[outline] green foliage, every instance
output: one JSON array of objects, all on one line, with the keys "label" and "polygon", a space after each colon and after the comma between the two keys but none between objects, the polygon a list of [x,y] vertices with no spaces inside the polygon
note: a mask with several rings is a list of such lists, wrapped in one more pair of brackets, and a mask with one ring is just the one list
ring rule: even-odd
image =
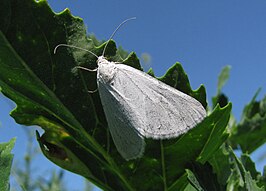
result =
[{"label": "green foliage", "polygon": [[[37,139],[44,155],[58,166],[83,176],[104,190],[155,190],[170,190],[264,190],[265,178],[259,175],[247,153],[238,159],[231,148],[231,143],[235,148],[239,145],[251,152],[265,141],[259,133],[266,130],[254,131],[255,137],[260,135],[260,142],[250,150],[250,146],[244,146],[241,136],[246,132],[239,133],[243,123],[248,125],[245,119],[239,125],[235,123],[229,123],[230,129],[228,127],[232,105],[227,100],[220,102],[221,89],[229,76],[229,68],[225,69],[219,77],[217,96],[213,98],[214,108],[202,123],[185,134],[175,139],[161,141],[148,139],[144,156],[138,160],[125,161],[118,153],[111,138],[98,93],[89,94],[88,90],[96,90],[96,73],[73,72],[73,68],[78,65],[93,69],[96,67],[96,58],[88,52],[70,48],[60,48],[55,55],[53,52],[56,45],[64,43],[87,49],[98,55],[102,54],[105,43],[101,44],[94,36],[87,36],[83,21],[79,18],[73,17],[68,9],[59,14],[54,14],[45,1],[36,2],[32,0],[3,0],[0,13],[5,16],[0,17],[0,85],[3,94],[13,100],[18,106],[10,113],[17,123],[29,126],[38,124],[45,132],[41,135],[36,131]],[[188,78],[180,64],[176,63],[159,80],[199,100],[206,109],[207,105],[205,89],[202,85],[196,92],[191,89]],[[117,50],[114,42],[110,41],[106,50],[106,55],[109,60],[119,61],[141,70],[139,61],[135,53],[128,54],[121,49]],[[250,106],[252,111],[245,112],[245,118],[257,122],[262,125],[265,111],[263,102],[261,102],[260,107]],[[152,69],[149,74],[153,75]]]},{"label": "green foliage", "polygon": [[[34,161],[36,161],[36,156],[40,154],[41,153],[39,147],[37,148],[33,142],[35,138],[35,134],[34,131],[29,129],[25,128],[25,130],[27,137],[27,149],[25,153],[24,160],[15,161],[12,168],[12,176],[14,177],[15,181],[18,185],[19,190],[28,191],[33,191],[37,190],[44,191],[67,191],[67,189],[64,185],[63,176],[64,178],[64,170],[62,169],[61,171],[57,172],[54,170],[50,171],[46,170],[45,175],[45,177],[43,176],[44,172],[41,172],[37,166],[34,166]],[[12,186],[11,184],[11,190],[17,190],[15,187],[15,182]]]},{"label": "green foliage", "polygon": [[226,106],[228,103],[228,98],[222,93],[222,89],[225,84],[229,78],[230,74],[231,66],[225,66],[222,70],[218,78],[217,91],[216,96],[213,97],[212,100],[213,107],[217,105],[218,104],[222,107]]},{"label": "green foliage", "polygon": [[13,149],[15,142],[15,138],[14,138],[9,141],[10,142],[5,143],[1,143],[0,146],[0,187],[2,191],[9,191],[10,187],[9,183],[9,179],[11,168],[12,163],[13,159],[13,154],[11,154],[11,150]]},{"label": "green foliage", "polygon": [[233,126],[232,129],[232,135],[230,139],[233,148],[237,148],[238,144],[240,146],[243,152],[247,153],[251,153],[266,142],[266,96],[261,100],[256,102],[256,98],[260,90],[258,90],[253,98],[250,103],[246,105],[243,111],[241,120],[239,124]]},{"label": "green foliage", "polygon": [[229,79],[230,73],[229,73],[231,69],[231,66],[225,66],[222,70],[218,78],[217,94],[220,94],[223,86],[224,86],[228,79]]}]

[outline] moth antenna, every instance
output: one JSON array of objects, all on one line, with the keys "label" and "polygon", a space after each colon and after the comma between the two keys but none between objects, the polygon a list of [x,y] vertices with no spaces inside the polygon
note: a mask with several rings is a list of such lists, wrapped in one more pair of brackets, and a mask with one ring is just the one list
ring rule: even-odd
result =
[{"label": "moth antenna", "polygon": [[[78,66],[74,67],[77,69],[86,70],[84,71],[94,72],[98,70],[98,68],[94,69],[89,69],[84,67]],[[97,92],[98,90],[98,88],[94,89],[96,90],[86,90],[89,91],[87,92],[91,94]]]},{"label": "moth antenna", "polygon": [[90,94],[97,92],[99,90],[97,89],[94,90],[90,91],[92,90],[88,90],[88,93],[92,93]]},{"label": "moth antenna", "polygon": [[107,46],[113,37],[116,33],[122,26],[123,25],[127,22],[131,20],[133,20],[137,18],[135,17],[131,17],[133,18],[129,18],[125,20],[121,23],[119,24],[110,37],[107,42],[103,50],[103,52],[102,56],[104,57],[104,56]]},{"label": "moth antenna", "polygon": [[[71,45],[65,44],[58,44],[54,49],[54,53],[55,55],[58,48],[63,46],[66,47],[74,48],[85,51],[90,53],[96,57],[98,58],[98,56],[94,53],[86,49]],[[97,67],[96,69],[89,69],[84,67],[78,66],[76,66],[75,69],[82,69],[88,71],[93,72],[97,71]],[[94,93],[98,90],[97,89],[92,91],[88,90],[89,93]]]},{"label": "moth antenna", "polygon": [[77,69],[80,69],[85,70],[90,72],[94,72],[98,70],[98,68],[93,69],[89,69],[84,67],[78,66],[74,67]]},{"label": "moth antenna", "polygon": [[93,52],[83,48],[72,45],[64,44],[58,44],[54,49],[54,53],[55,55],[58,48],[63,46],[66,47],[74,48],[88,52],[93,55],[97,58],[99,57],[94,53]]}]

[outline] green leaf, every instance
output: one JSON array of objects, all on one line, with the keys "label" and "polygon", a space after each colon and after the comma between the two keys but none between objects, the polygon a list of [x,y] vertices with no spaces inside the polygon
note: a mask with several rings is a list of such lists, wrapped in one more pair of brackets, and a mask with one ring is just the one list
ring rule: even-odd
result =
[{"label": "green leaf", "polygon": [[210,122],[213,126],[213,128],[210,135],[208,140],[205,144],[203,149],[200,154],[197,160],[203,164],[212,157],[212,156],[227,139],[227,138],[229,135],[226,130],[226,128],[230,118],[230,116],[232,105],[230,104],[228,104],[227,107],[222,108],[224,109],[221,109],[217,106],[213,113],[215,113],[215,111],[219,111],[221,112],[217,112],[215,116],[213,114],[213,118],[210,118],[214,121]]},{"label": "green leaf", "polygon": [[224,188],[223,186],[219,184],[216,174],[214,174],[211,165],[208,163],[203,164],[205,165],[199,164],[201,165],[193,165],[193,172],[195,176],[196,176],[198,181],[200,185],[203,189],[204,190],[224,190]]},{"label": "green leaf", "polygon": [[196,190],[203,191],[204,190],[200,185],[196,177],[193,173],[193,172],[188,169],[186,171],[188,175],[188,179],[189,181],[193,186],[193,188],[194,186]]},{"label": "green leaf", "polygon": [[213,171],[217,176],[217,181],[218,181],[220,185],[225,187],[227,185],[227,181],[231,173],[232,168],[231,170],[230,158],[230,154],[228,150],[228,147],[227,149],[224,143],[219,149],[220,150],[217,150],[209,161],[213,169]]},{"label": "green leaf", "polygon": [[250,191],[264,191],[265,189],[264,187],[260,187],[258,186],[256,181],[253,179],[252,178],[250,172],[245,172],[245,185],[247,190]]},{"label": "green leaf", "polygon": [[[218,107],[201,123],[196,127],[191,130],[187,133],[182,136],[178,139],[174,140],[164,140],[163,143],[164,147],[160,151],[163,152],[164,160],[161,161],[162,165],[162,170],[165,171],[165,177],[167,177],[166,183],[170,188],[175,182],[177,176],[181,176],[188,164],[200,162],[202,165],[212,156],[212,152],[215,152],[221,145],[225,139],[226,139],[227,135],[224,131],[226,127],[226,124],[220,123],[219,120],[227,121],[230,114],[231,109],[231,105],[229,105],[222,109]],[[153,157],[159,154],[154,144],[156,143],[152,143],[153,149],[149,143],[147,146],[147,155]],[[213,146],[211,149],[211,144]],[[154,173],[153,177],[156,175]],[[216,142],[215,144],[214,139]]]},{"label": "green leaf", "polygon": [[230,146],[223,145],[214,155],[210,162],[213,168],[214,173],[218,176],[218,181],[224,188],[221,190],[247,190],[251,191],[256,190],[264,190],[262,180],[260,174],[256,170],[254,164],[250,158],[247,154],[241,156],[241,159],[237,158]]},{"label": "green leaf", "polygon": [[[198,183],[196,179],[193,179],[191,184],[190,178],[191,180],[193,176],[194,177],[193,171],[192,173],[190,170],[186,170],[184,174],[173,184],[172,185],[168,190],[169,191],[183,190],[186,191],[196,191],[198,190],[194,187],[193,183],[197,185],[198,187],[198,184],[196,183]],[[200,186],[199,187],[200,189]]]},{"label": "green leaf", "polygon": [[218,80],[217,92],[216,96],[212,97],[212,103],[214,108],[218,103],[221,107],[223,107],[228,104],[228,99],[221,91],[223,86],[225,85],[229,78],[230,74],[231,66],[230,67],[229,65],[224,67],[219,75]]},{"label": "green leaf", "polygon": [[220,94],[221,92],[222,87],[225,85],[228,80],[230,76],[230,74],[231,66],[228,65],[224,67],[221,72],[218,78],[217,94]]},{"label": "green leaf", "polygon": [[[253,178],[251,175],[250,171],[247,170],[249,169],[246,169],[242,162],[233,152],[231,148],[228,149],[228,150],[230,154],[230,160],[232,171],[232,172],[227,182],[227,190],[240,190],[257,191],[261,191],[266,189],[263,186],[259,186],[258,181],[259,181],[259,177]],[[246,154],[245,158],[249,157]],[[251,159],[247,159],[250,160],[251,162]],[[245,165],[245,160],[244,163]]]},{"label": "green leaf", "polygon": [[230,137],[230,141],[233,147],[233,148],[237,148],[239,144],[242,150],[242,151],[247,153],[251,153],[266,142],[266,96],[261,100],[256,102],[256,98],[259,92],[259,89],[249,104],[245,106],[242,116],[241,122],[238,124],[233,126],[232,131],[232,136]]},{"label": "green leaf", "polygon": [[255,164],[251,159],[249,155],[245,153],[243,154],[242,154],[240,159],[242,163],[246,170],[250,172],[250,176],[251,175],[253,179],[258,179],[256,178],[260,177],[260,174],[261,173],[257,172]]},{"label": "green leaf", "polygon": [[207,107],[205,86],[201,85],[197,90],[193,91],[190,86],[187,74],[184,71],[180,63],[177,63],[174,65],[169,69],[168,70],[165,75],[158,79],[167,84],[193,97],[199,101],[203,106],[205,108]]},{"label": "green leaf", "polygon": [[[215,179],[215,175],[213,175],[211,171],[207,168],[201,167],[202,168],[198,168],[196,172],[192,172],[191,170],[187,169],[186,168],[185,172],[182,177],[177,180],[169,189],[168,191],[184,190],[187,191],[194,191],[213,190],[220,190],[222,189],[215,187],[218,186],[216,181]],[[194,171],[196,170],[194,169],[193,169]],[[214,179],[214,183],[213,181]]]},{"label": "green leaf", "polygon": [[[231,103],[221,109],[218,105],[211,114],[201,123],[187,133],[177,138],[163,141],[148,139],[145,154],[141,159],[126,161],[120,156],[108,132],[108,127],[98,93],[91,94],[87,91],[97,89],[96,78],[96,73],[86,72],[72,72],[73,68],[78,65],[93,69],[96,67],[96,58],[88,52],[77,49],[60,47],[54,56],[54,47],[62,42],[89,50],[100,56],[105,45],[94,38],[87,37],[84,25],[81,19],[71,16],[69,9],[57,14],[53,13],[45,1],[22,0],[4,1],[5,8],[0,7],[0,11],[11,17],[0,18],[1,27],[0,40],[0,84],[3,94],[16,102],[17,106],[10,115],[19,123],[26,125],[37,125],[46,131],[42,135],[36,133],[37,139],[44,155],[56,164],[68,170],[83,176],[105,190],[169,190],[173,188],[187,190],[200,189],[202,183],[206,187],[212,187],[206,184],[206,176],[199,176],[199,171],[194,167],[200,167],[207,171],[204,175],[212,175],[212,170],[207,163],[227,138],[226,128],[231,110]],[[196,92],[191,89],[188,78],[180,64],[176,62],[159,80],[190,95],[200,101],[205,108],[207,106],[205,89],[203,85]],[[114,41],[110,41],[106,50],[106,55],[109,60],[120,61],[137,69],[141,69],[138,58],[134,52],[126,56],[124,50],[117,51]],[[183,183],[185,173],[191,183]],[[196,181],[192,181],[193,175],[197,176]],[[212,182],[217,184],[215,176]]]},{"label": "green leaf", "polygon": [[266,167],[264,166],[263,172],[263,176],[261,176],[259,180],[259,183],[262,187],[263,185],[265,189],[266,187]]},{"label": "green leaf", "polygon": [[11,154],[11,150],[13,149],[15,142],[16,139],[14,138],[9,141],[10,142],[5,143],[1,143],[0,146],[0,187],[2,191],[8,191],[10,190],[9,179],[11,169],[13,158],[13,154]]}]

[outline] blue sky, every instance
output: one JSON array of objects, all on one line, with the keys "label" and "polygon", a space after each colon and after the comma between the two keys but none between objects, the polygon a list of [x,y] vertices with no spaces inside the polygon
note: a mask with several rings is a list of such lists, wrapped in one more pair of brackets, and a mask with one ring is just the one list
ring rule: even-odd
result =
[{"label": "blue sky", "polygon": [[[233,103],[233,113],[239,121],[244,105],[248,103],[258,88],[263,87],[259,97],[260,98],[265,95],[266,86],[265,82],[266,60],[266,1],[262,0],[253,1],[243,0],[225,0],[221,1],[209,0],[202,1],[182,0],[158,1],[160,0],[146,1],[130,1],[126,0],[122,1],[115,0],[111,1],[81,0],[69,1],[59,0],[55,1],[49,0],[48,1],[54,11],[59,12],[68,7],[71,11],[73,15],[83,18],[84,22],[88,29],[88,33],[94,33],[99,40],[108,39],[116,26],[126,19],[135,16],[138,20],[131,21],[125,25],[118,32],[114,38],[118,45],[120,45],[126,50],[136,52],[139,57],[143,53],[149,53],[151,57],[151,66],[154,70],[157,76],[163,75],[168,68],[178,61],[182,64],[189,77],[193,89],[198,88],[200,84],[204,84],[206,88],[209,102],[212,96],[216,93],[217,79],[220,70],[226,65],[231,65],[232,67],[230,79],[223,90]],[[14,151],[15,155],[15,161],[21,159],[24,152],[25,133],[14,122],[8,115],[11,109],[10,104],[0,95],[0,103],[1,107],[0,116],[0,120],[2,124],[0,130],[0,142],[6,141],[15,136],[17,137],[17,143]],[[43,162],[44,169],[55,167],[44,157],[38,160]],[[261,171],[265,161],[259,162],[257,168]],[[259,151],[252,156],[256,162]],[[73,175],[75,180],[83,182],[78,176]],[[69,187],[74,188],[69,181]],[[66,177],[73,177],[70,173]],[[75,190],[82,190],[81,186]]]}]

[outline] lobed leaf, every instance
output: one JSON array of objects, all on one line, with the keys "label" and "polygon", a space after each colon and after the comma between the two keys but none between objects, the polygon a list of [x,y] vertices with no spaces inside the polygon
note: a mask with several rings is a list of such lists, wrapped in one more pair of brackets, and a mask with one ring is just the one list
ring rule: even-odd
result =
[{"label": "lobed leaf", "polygon": [[261,100],[256,102],[256,98],[259,92],[260,91],[258,91],[253,98],[249,104],[245,106],[242,116],[241,122],[238,124],[233,126],[232,131],[232,136],[230,137],[230,141],[234,149],[239,145],[244,153],[251,153],[266,142],[266,96]]},{"label": "lobed leaf", "polygon": [[214,108],[218,103],[221,107],[223,107],[228,104],[228,99],[226,95],[222,93],[222,89],[224,85],[225,85],[229,78],[230,74],[231,66],[230,67],[229,65],[224,67],[219,75],[218,79],[218,83],[216,96],[212,97],[212,104]]},{"label": "lobed leaf", "polygon": [[[145,154],[141,159],[126,161],[119,155],[112,141],[98,93],[91,94],[87,91],[97,89],[96,80],[96,73],[73,72],[73,68],[78,65],[93,69],[96,67],[96,58],[90,53],[77,49],[60,47],[54,55],[53,51],[55,46],[62,43],[84,48],[101,56],[105,43],[101,44],[95,37],[87,36],[84,25],[81,19],[72,16],[68,9],[58,14],[53,13],[45,1],[21,0],[4,0],[0,12],[6,16],[0,18],[0,84],[3,94],[16,102],[17,106],[11,115],[18,123],[26,125],[37,125],[45,130],[44,134],[36,133],[37,139],[45,156],[56,164],[68,170],[83,176],[105,190],[193,190],[219,188],[217,176],[213,176],[209,185],[206,178],[213,175],[210,161],[220,147],[228,137],[226,130],[231,110],[231,103],[222,108],[218,106],[213,111],[204,121],[187,133],[175,139],[161,141],[148,139]],[[180,64],[176,63],[159,80],[192,96],[200,101],[205,108],[207,106],[205,89],[202,85],[196,92],[191,89],[188,78]],[[139,61],[135,53],[131,53],[125,58],[125,52],[121,50],[117,51],[114,41],[110,41],[106,50],[106,55],[109,60],[119,61],[141,70]],[[207,170],[203,175],[201,169]]]},{"label": "lobed leaf", "polygon": [[12,164],[13,158],[13,156],[15,155],[11,154],[11,150],[13,149],[15,142],[16,139],[14,138],[9,141],[10,142],[5,143],[1,143],[0,146],[0,187],[2,191],[9,191],[10,189],[9,178]]}]

